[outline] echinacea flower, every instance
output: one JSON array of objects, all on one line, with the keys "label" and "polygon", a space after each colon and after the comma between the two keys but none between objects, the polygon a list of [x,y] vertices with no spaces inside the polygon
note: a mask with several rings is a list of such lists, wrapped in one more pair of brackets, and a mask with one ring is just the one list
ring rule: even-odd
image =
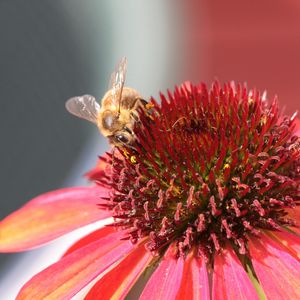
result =
[{"label": "echinacea flower", "polygon": [[283,116],[279,113],[276,99],[269,105],[265,96],[255,90],[249,91],[242,85],[227,84],[221,87],[216,81],[208,91],[204,83],[196,86],[186,83],[167,96],[161,95],[160,105],[153,98],[149,109],[139,112],[140,118],[135,127],[136,141],[133,145],[114,150],[100,158],[99,165],[87,175],[95,184],[91,187],[79,187],[59,190],[39,196],[2,221],[0,225],[0,252],[22,251],[39,246],[75,229],[104,218],[113,217],[111,224],[88,235],[74,244],[61,259],[30,279],[20,291],[17,299],[69,299],[94,280],[96,281],[84,299],[123,299],[145,273],[149,276],[139,299],[300,299],[300,210],[299,206],[300,158],[300,125],[296,118]]}]

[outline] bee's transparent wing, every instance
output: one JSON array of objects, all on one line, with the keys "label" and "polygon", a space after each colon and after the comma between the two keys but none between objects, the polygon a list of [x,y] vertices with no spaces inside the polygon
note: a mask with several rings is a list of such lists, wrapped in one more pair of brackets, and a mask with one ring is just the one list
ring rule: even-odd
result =
[{"label": "bee's transparent wing", "polygon": [[112,104],[119,107],[119,111],[120,109],[120,102],[122,94],[122,92],[125,80],[127,65],[127,58],[123,57],[120,61],[116,67],[115,71],[112,73],[111,78],[109,85],[109,90],[111,90],[112,98]]},{"label": "bee's transparent wing", "polygon": [[93,123],[97,124],[97,120],[99,113],[100,109],[100,105],[98,104],[93,96],[89,95],[82,95],[84,96],[79,96],[71,98],[67,101],[65,105],[67,110],[72,114],[78,117],[89,121]]}]

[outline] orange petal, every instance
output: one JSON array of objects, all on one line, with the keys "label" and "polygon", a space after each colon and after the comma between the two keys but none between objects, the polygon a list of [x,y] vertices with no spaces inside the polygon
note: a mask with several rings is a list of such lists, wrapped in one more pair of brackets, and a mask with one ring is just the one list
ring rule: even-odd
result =
[{"label": "orange petal", "polygon": [[175,258],[172,253],[174,249],[171,245],[166,253],[164,257],[146,285],[139,300],[162,300],[169,299],[167,300],[175,299],[182,279],[184,262],[183,258]]},{"label": "orange petal", "polygon": [[238,300],[243,299],[259,299],[255,289],[250,280],[246,272],[231,247],[227,247],[221,254],[215,256],[214,264],[213,277],[213,286],[212,291],[213,295],[212,299],[220,299],[229,300],[234,299]]},{"label": "orange petal", "polygon": [[210,298],[210,293],[209,289],[210,289],[208,281],[208,275],[205,263],[204,261],[195,257],[192,251],[185,260],[181,284],[176,297],[177,300],[194,300],[198,299],[209,300]]},{"label": "orange petal", "polygon": [[134,248],[129,241],[121,241],[120,239],[122,232],[117,232],[108,236],[75,251],[36,275],[28,282],[26,283],[17,296],[17,300],[24,300],[63,299],[70,299],[90,282],[117,261],[122,258]]},{"label": "orange petal", "polygon": [[103,300],[116,299],[114,300],[124,299],[127,294],[143,272],[153,259],[153,256],[145,248],[143,243],[138,248],[134,250],[130,253],[114,268],[96,283],[89,292],[85,298],[85,300]]},{"label": "orange petal", "polygon": [[289,254],[285,247],[273,239],[262,233],[259,239],[256,238],[249,241],[249,248],[252,259],[252,263],[256,274],[261,285],[266,295],[267,299],[300,299],[300,263],[295,257]]},{"label": "orange petal", "polygon": [[101,197],[108,197],[108,190],[100,187],[78,187],[76,188],[67,188],[54,191],[38,196],[0,222],[0,252],[15,252],[30,249],[41,245],[73,230],[83,226],[105,218],[111,215],[110,211],[101,210],[98,205],[105,202]]},{"label": "orange petal", "polygon": [[298,206],[294,208],[285,209],[288,213],[288,217],[295,221],[295,226],[291,226],[290,229],[299,234],[300,234],[300,206]]}]

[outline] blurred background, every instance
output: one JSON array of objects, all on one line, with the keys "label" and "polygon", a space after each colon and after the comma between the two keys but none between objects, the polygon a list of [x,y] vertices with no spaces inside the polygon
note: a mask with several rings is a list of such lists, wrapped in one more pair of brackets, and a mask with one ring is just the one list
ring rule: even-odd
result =
[{"label": "blurred background", "polygon": [[[69,97],[89,93],[100,99],[107,88],[110,75],[122,55],[129,59],[126,85],[136,88],[146,98],[158,96],[159,91],[165,91],[186,80],[191,80],[196,83],[204,80],[209,86],[213,80],[247,82],[249,87],[256,87],[261,90],[266,89],[270,98],[277,94],[282,108],[289,114],[300,108],[300,73],[300,2],[296,0],[260,0],[244,1],[232,0],[226,1],[204,0],[177,1],[143,0],[112,1],[108,0],[46,0],[14,1],[0,0],[0,138],[0,182],[1,186],[0,213],[1,219],[38,194],[61,187],[87,184],[81,176],[96,163],[98,155],[109,149],[107,142],[100,136],[96,127],[73,117],[65,111],[64,104]],[[16,289],[33,274],[56,259],[56,247],[67,246],[66,240],[61,239],[52,245],[23,254],[0,255],[0,290],[7,300],[14,299]],[[33,261],[37,262],[35,268],[29,268]]]}]

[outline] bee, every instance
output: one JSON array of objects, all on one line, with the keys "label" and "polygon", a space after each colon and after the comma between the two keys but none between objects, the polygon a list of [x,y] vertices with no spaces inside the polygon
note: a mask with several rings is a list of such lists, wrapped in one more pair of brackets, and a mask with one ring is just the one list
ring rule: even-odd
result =
[{"label": "bee", "polygon": [[140,108],[144,110],[148,102],[142,98],[140,94],[135,89],[124,86],[127,67],[127,61],[126,57],[123,57],[112,74],[108,90],[103,97],[101,101],[101,107],[93,96],[89,95],[78,96],[69,99],[66,103],[66,109],[72,114],[78,117],[94,123],[102,134],[109,140],[110,144],[120,147],[125,146],[131,147],[135,141],[136,137],[133,130],[135,125],[139,120],[139,116],[138,112]]}]

